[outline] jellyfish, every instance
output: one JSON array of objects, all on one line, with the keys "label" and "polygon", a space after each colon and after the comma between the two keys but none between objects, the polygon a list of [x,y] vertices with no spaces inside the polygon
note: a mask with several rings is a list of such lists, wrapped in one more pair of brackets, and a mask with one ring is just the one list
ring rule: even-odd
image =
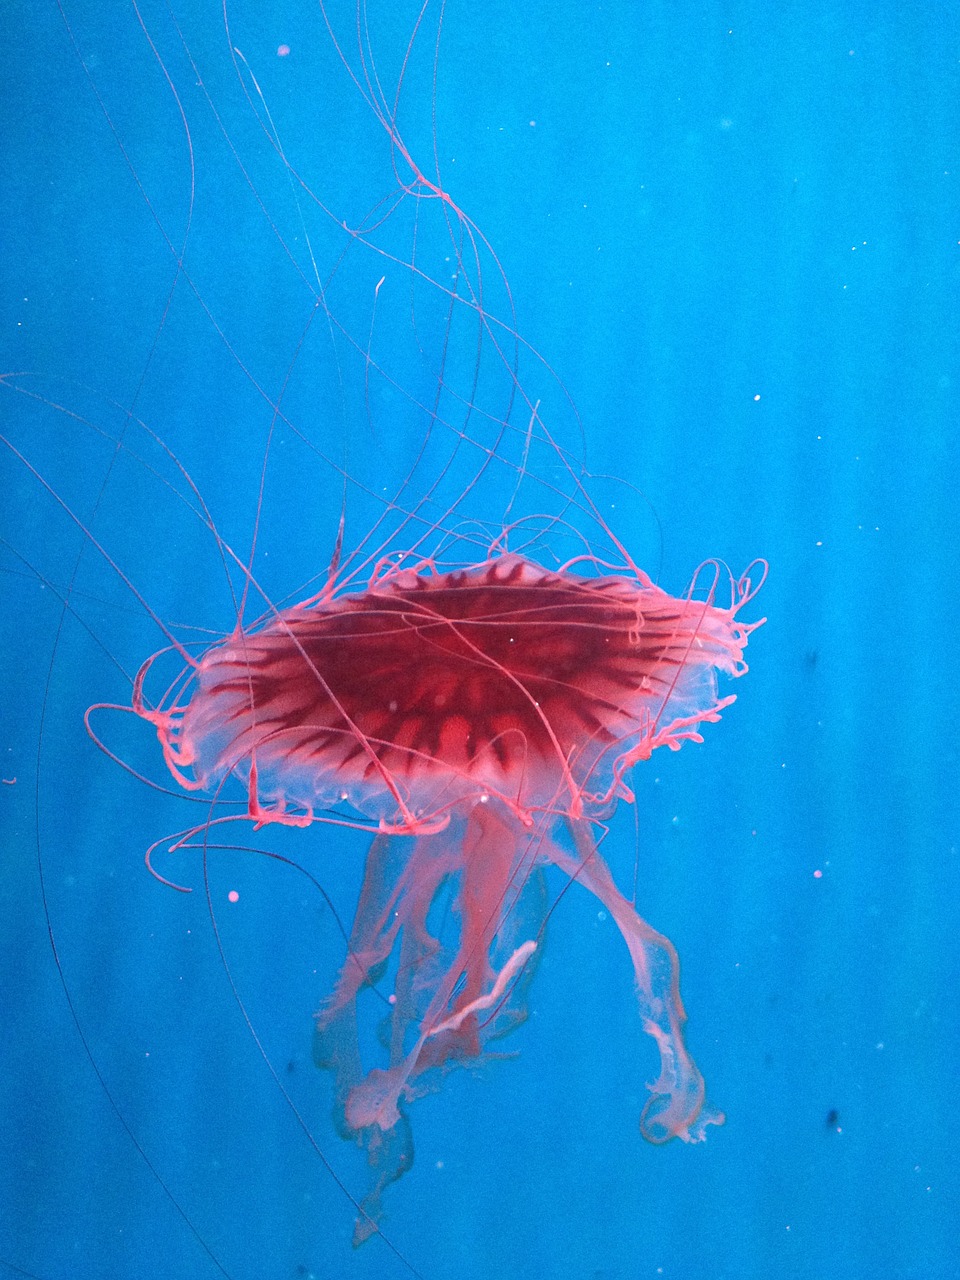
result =
[{"label": "jellyfish", "polygon": [[[372,1175],[357,1212],[356,1244],[379,1232],[385,1190],[413,1164],[413,1105],[457,1068],[485,1062],[525,1016],[553,905],[543,877],[550,868],[602,904],[627,943],[643,1025],[659,1049],[660,1068],[639,1122],[649,1142],[696,1141],[722,1120],[684,1043],[677,953],[617,887],[600,845],[616,806],[635,802],[631,773],[663,745],[675,751],[734,701],[717,683],[745,673],[744,647],[759,622],[741,619],[763,568],[734,577],[710,561],[675,598],[633,563],[592,504],[580,416],[553,370],[520,333],[511,287],[490,242],[454,201],[441,166],[435,112],[443,6],[416,5],[399,71],[377,64],[364,6],[319,6],[332,55],[359,93],[366,128],[345,127],[343,151],[319,129],[321,163],[287,140],[318,133],[312,102],[331,101],[325,77],[261,92],[254,36],[235,35],[225,6],[222,54],[195,57],[174,20],[172,54],[142,26],[182,125],[190,216],[182,228],[134,166],[93,71],[70,36],[97,99],[174,266],[177,293],[200,305],[202,337],[166,301],[133,394],[80,406],[78,391],[7,373],[0,383],[56,420],[53,481],[34,463],[12,443],[10,454],[81,536],[83,570],[92,562],[169,644],[143,664],[124,705],[153,728],[175,783],[210,802],[207,821],[152,846],[212,848],[211,830],[238,817],[227,805],[239,794],[243,821],[303,834],[301,862],[317,861],[319,824],[351,825],[370,833],[365,871],[339,974],[314,1015],[314,1060],[332,1076],[338,1128],[365,1151]],[[264,219],[264,243],[279,242],[279,286],[234,209],[241,198]],[[337,552],[323,588],[290,587],[316,571],[305,550],[337,525]],[[194,155],[221,234],[192,234]],[[83,618],[83,579],[55,562],[42,585],[62,586],[63,607]],[[166,587],[188,580],[197,585],[201,613],[180,626]],[[90,735],[137,778],[155,780],[92,724],[101,702],[86,712]],[[213,583],[227,579],[230,634],[196,651],[196,634],[223,634]],[[201,395],[224,380],[253,393],[243,412]],[[298,127],[275,123],[270,103],[285,97],[308,106]],[[225,61],[238,76],[241,117],[215,76]],[[206,255],[223,259],[244,289],[216,285]],[[231,164],[214,168],[208,134],[223,136]],[[248,107],[259,126],[269,169],[248,141]],[[353,162],[381,178],[353,195]],[[256,326],[246,337],[235,310],[243,293]],[[269,344],[264,316],[284,319],[278,348]],[[426,83],[415,75],[414,43],[426,50]],[[291,77],[299,62],[285,43],[276,49]],[[234,509],[255,491],[242,533]],[[183,665],[171,681],[159,676],[171,655]],[[368,994],[383,1013],[371,1037]],[[97,448],[106,448],[103,476],[90,464]],[[162,412],[142,393],[160,383]],[[426,38],[425,10],[435,10],[434,38]],[[236,485],[247,461],[255,489]],[[57,786],[50,807],[68,813]],[[334,115],[353,120],[336,94]]]},{"label": "jellyfish", "polygon": [[[483,1061],[489,1045],[524,1019],[524,997],[543,941],[546,905],[539,872],[551,865],[595,896],[616,923],[630,954],[642,1024],[659,1049],[660,1071],[640,1116],[640,1131],[650,1142],[697,1141],[724,1116],[707,1102],[702,1076],[684,1044],[678,957],[670,941],[647,924],[616,886],[594,834],[620,801],[634,801],[629,771],[661,745],[676,751],[735,700],[718,694],[718,676],[737,678],[747,670],[743,650],[760,621],[744,622],[738,614],[757,592],[753,566],[730,584],[729,603],[717,603],[721,566],[702,568],[685,596],[671,597],[639,569],[614,575],[586,556],[552,569],[506,549],[501,539],[483,563],[451,566],[427,559],[388,558],[361,590],[338,591],[334,579],[317,595],[244,628],[208,649],[154,706],[143,691],[155,658],[144,663],[134,685],[133,710],[156,729],[167,767],[183,788],[218,793],[231,777],[242,782],[250,822],[306,827],[339,810],[375,828],[346,954],[337,982],[316,1017],[315,1060],[335,1073],[338,1127],[364,1146],[374,1177],[356,1218],[355,1244],[377,1231],[384,1191],[414,1160],[408,1104],[438,1087],[451,1068]],[[360,996],[390,970],[392,984],[380,1033],[381,1061],[364,1059]],[[442,894],[458,927],[440,933],[431,916]]]}]

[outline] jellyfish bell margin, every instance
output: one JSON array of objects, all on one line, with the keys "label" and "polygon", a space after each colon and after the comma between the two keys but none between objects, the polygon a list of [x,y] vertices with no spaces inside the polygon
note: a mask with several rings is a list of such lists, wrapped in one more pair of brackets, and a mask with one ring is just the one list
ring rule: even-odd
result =
[{"label": "jellyfish bell margin", "polygon": [[[552,570],[497,545],[486,561],[450,570],[423,559],[376,570],[363,590],[328,589],[295,607],[278,610],[191,658],[154,706],[144,691],[158,654],[143,663],[129,709],[155,727],[168,770],[182,788],[216,794],[237,778],[246,792],[246,813],[217,817],[180,837],[181,846],[214,823],[240,820],[305,828],[347,805],[374,832],[344,962],[333,990],[316,1016],[315,1061],[334,1074],[338,1129],[364,1149],[373,1175],[356,1220],[355,1245],[378,1231],[384,1190],[413,1164],[413,1141],[405,1105],[438,1088],[451,1068],[481,1062],[491,1045],[526,1018],[525,999],[550,907],[539,871],[551,865],[592,893],[615,920],[630,953],[643,1027],[660,1049],[660,1072],[640,1117],[641,1132],[650,1142],[698,1141],[725,1116],[706,1102],[704,1080],[684,1044],[678,956],[671,942],[645,922],[618,888],[597,847],[593,829],[623,800],[634,802],[625,774],[659,747],[701,740],[700,723],[717,721],[735,696],[718,694],[717,677],[745,675],[744,648],[764,619],[746,623],[737,616],[762,587],[767,565],[758,560],[730,584],[729,604],[716,604],[723,568],[710,561],[711,581],[695,597],[701,567],[684,597],[671,597],[640,571],[611,574],[586,556]],[[392,965],[393,983],[379,1031],[380,1061],[364,1059],[360,998]],[[431,908],[443,892],[450,906],[443,929],[431,929]],[[570,833],[572,851],[553,837],[562,826]]]}]

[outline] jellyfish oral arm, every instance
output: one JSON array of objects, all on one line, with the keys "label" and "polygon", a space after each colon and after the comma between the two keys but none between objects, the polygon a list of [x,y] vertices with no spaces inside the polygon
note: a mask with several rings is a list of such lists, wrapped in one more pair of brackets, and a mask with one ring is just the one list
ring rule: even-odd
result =
[{"label": "jellyfish oral arm", "polygon": [[614,918],[628,948],[634,970],[638,998],[645,1030],[656,1042],[660,1052],[661,1066],[659,1078],[649,1086],[650,1094],[640,1118],[641,1136],[657,1145],[677,1137],[689,1143],[703,1140],[707,1126],[724,1124],[725,1116],[706,1103],[704,1079],[684,1044],[683,1027],[686,1017],[679,990],[679,961],[673,944],[640,917],[630,902],[619,892],[607,867],[597,851],[588,825],[581,823],[569,823],[579,857],[574,858],[554,844],[550,856],[558,866],[597,897]]},{"label": "jellyfish oral arm", "polygon": [[400,1119],[398,1103],[407,1083],[414,1075],[425,1043],[431,1038],[459,1030],[467,1018],[490,1009],[507,998],[510,983],[518,977],[524,966],[536,950],[537,943],[531,939],[515,950],[498,974],[489,992],[471,1001],[445,1020],[424,1030],[404,1060],[389,1070],[372,1071],[366,1081],[351,1092],[346,1111],[347,1121],[351,1128],[360,1129],[375,1124],[382,1130],[392,1129]]},{"label": "jellyfish oral arm", "polygon": [[532,938],[516,949],[500,971],[490,992],[472,1001],[453,1015],[427,1031],[424,1035],[424,1039],[452,1030],[457,1030],[468,1016],[489,1009],[503,997],[511,980],[518,975],[527,961],[536,950],[536,943]]},{"label": "jellyfish oral arm", "polygon": [[[520,825],[508,809],[478,802],[445,830],[410,839],[380,833],[370,849],[346,959],[334,991],[317,1016],[314,1060],[334,1073],[340,1129],[364,1148],[375,1177],[355,1227],[355,1244],[375,1231],[384,1189],[411,1166],[414,1148],[404,1104],[438,1088],[451,1068],[484,1060],[486,1044],[524,1020],[523,998],[539,945],[529,935],[541,927],[545,910],[541,878],[534,873],[543,848],[543,828],[537,835]],[[363,1061],[365,1009],[392,956],[397,964],[389,997],[379,991],[385,1017],[377,1016],[382,1050],[378,1066]],[[459,927],[437,930],[432,907],[445,901],[444,918]]]}]

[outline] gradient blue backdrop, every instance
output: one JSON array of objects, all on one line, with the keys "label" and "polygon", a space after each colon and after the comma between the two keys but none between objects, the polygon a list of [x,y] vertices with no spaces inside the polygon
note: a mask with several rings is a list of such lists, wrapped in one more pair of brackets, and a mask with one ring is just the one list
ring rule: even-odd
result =
[{"label": "gradient blue backdrop", "polygon": [[[426,1280],[642,1280],[828,1280],[958,1277],[958,996],[960,916],[956,662],[960,215],[960,16],[952,6],[881,4],[450,3],[437,59],[436,142],[447,190],[489,239],[511,284],[519,331],[555,369],[581,411],[589,468],[633,484],[605,514],[665,587],[679,592],[704,557],[772,566],[737,703],[699,746],[638,769],[639,908],[680,950],[691,1047],[728,1122],[699,1147],[644,1145],[636,1125],[655,1055],[638,1026],[626,952],[612,924],[575,888],[556,910],[515,1059],[459,1076],[413,1109],[418,1163],[388,1197],[387,1234]],[[189,4],[178,15],[194,68],[163,5],[141,11],[190,124],[192,160],[177,103],[130,5],[63,2],[10,0],[0,14],[3,127],[1,372],[29,371],[0,401],[4,433],[36,463],[163,619],[217,634],[234,620],[214,542],[165,487],[183,480],[149,443],[141,451],[158,475],[114,461],[110,438],[130,408],[170,443],[241,556],[249,541],[265,432],[288,373],[290,415],[354,476],[403,475],[423,426],[395,397],[334,368],[322,322],[308,327],[310,248],[325,280],[337,262],[337,230],[289,182],[240,88],[229,47],[239,47],[262,90],[286,154],[339,218],[360,218],[393,184],[385,141],[336,58],[317,7],[288,1],[242,5]],[[146,612],[36,479],[8,452],[0,465],[2,716],[0,723],[0,1273],[50,1280],[221,1275],[201,1240],[234,1280],[409,1275],[379,1240],[351,1252],[352,1210],[287,1106],[240,1014],[215,945],[197,860],[162,865],[198,889],[189,897],[162,888],[142,868],[146,845],[186,821],[182,805],[131,780],[88,742],[81,718],[91,701],[129,698],[128,674],[163,641]],[[330,1130],[328,1085],[310,1063],[310,1025],[341,947],[330,912],[303,878],[248,855],[221,855],[212,881],[232,973],[265,1048],[324,1154],[352,1190],[363,1186],[359,1160]],[[341,498],[335,481],[314,492],[281,456],[266,506],[267,579],[278,596],[326,568]],[[374,346],[416,396],[429,386],[414,358],[406,272],[356,253],[332,280],[339,315],[362,347],[381,274]],[[362,867],[363,841],[317,827],[295,849],[349,918]],[[400,126],[425,171],[432,162],[432,9],[407,86]],[[372,5],[369,35],[385,85],[395,85],[416,6]],[[160,777],[148,732],[108,715],[98,722],[130,762]],[[605,848],[622,884],[632,882],[636,836],[627,813]],[[195,180],[185,285],[165,237],[182,244]],[[72,1019],[50,944],[38,865],[60,964],[89,1056]],[[528,363],[530,394],[556,397],[542,368]],[[383,234],[402,255],[412,228],[398,217]],[[435,355],[441,331],[424,316],[417,336]],[[353,5],[332,2],[333,20],[349,36]],[[75,609],[64,622],[57,596],[73,582]],[[488,261],[492,311],[506,300]],[[235,159],[244,163],[270,217],[256,203]]]}]

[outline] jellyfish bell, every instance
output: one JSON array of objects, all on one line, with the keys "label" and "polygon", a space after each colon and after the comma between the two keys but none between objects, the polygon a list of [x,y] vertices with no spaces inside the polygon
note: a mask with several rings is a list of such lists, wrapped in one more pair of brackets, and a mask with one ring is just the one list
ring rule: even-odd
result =
[{"label": "jellyfish bell", "polygon": [[504,552],[473,567],[442,572],[432,561],[384,572],[363,591],[327,595],[283,611],[210,647],[166,702],[148,706],[142,688],[153,660],[143,665],[134,684],[133,711],[156,727],[165,760],[176,781],[189,790],[214,790],[232,773],[246,779],[250,819],[307,825],[316,813],[342,801],[393,833],[422,834],[465,806],[495,800],[527,827],[537,812],[576,819],[605,817],[617,796],[632,798],[623,781],[626,770],[664,744],[675,750],[735,699],[717,696],[717,673],[736,678],[747,672],[743,651],[758,622],[745,623],[736,616],[757,590],[748,574],[732,585],[731,605],[717,607],[712,586],[707,600],[671,597],[646,577],[584,576],[573,568],[548,569],[525,557]]}]

